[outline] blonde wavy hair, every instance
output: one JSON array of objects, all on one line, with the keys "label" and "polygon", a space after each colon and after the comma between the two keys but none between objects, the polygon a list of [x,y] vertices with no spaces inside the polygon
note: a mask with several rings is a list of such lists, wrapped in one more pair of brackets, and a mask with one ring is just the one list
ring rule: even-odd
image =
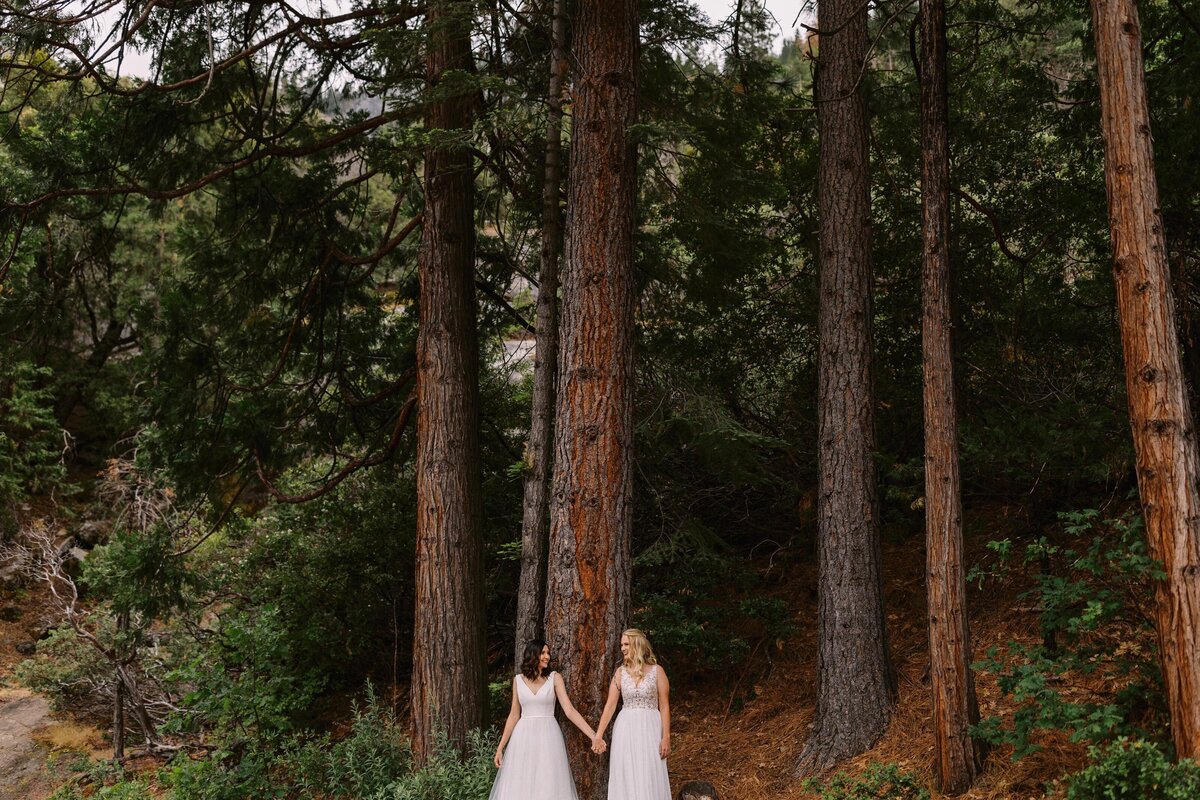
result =
[{"label": "blonde wavy hair", "polygon": [[622,632],[622,636],[628,637],[630,645],[629,657],[623,659],[623,664],[627,671],[633,676],[635,680],[640,681],[644,676],[645,666],[656,665],[657,661],[648,638],[640,629],[630,628]]}]

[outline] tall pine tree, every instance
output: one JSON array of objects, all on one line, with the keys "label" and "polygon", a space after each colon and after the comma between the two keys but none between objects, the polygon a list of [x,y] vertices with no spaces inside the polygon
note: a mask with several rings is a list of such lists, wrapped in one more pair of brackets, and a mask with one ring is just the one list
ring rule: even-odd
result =
[{"label": "tall pine tree", "polygon": [[425,154],[423,230],[418,263],[420,285],[417,366],[417,535],[412,699],[417,756],[427,757],[440,728],[454,745],[465,746],[468,731],[483,726],[485,709],[484,614],[482,561],[478,362],[474,268],[475,251],[473,158],[465,140],[472,124],[473,82],[465,77],[472,67],[471,30],[473,3],[466,0],[433,0],[427,8],[427,76],[430,98],[425,121],[432,138]]},{"label": "tall pine tree", "polygon": [[970,727],[979,721],[971,665],[971,642],[966,603],[961,494],[952,338],[950,238],[950,195],[947,84],[947,45],[944,0],[922,0],[920,11],[920,91],[922,166],[923,318],[922,326],[925,486],[926,572],[935,766],[939,785],[946,794],[960,794],[970,787],[981,768],[980,754],[970,734]]},{"label": "tall pine tree", "polygon": [[816,721],[797,764],[800,773],[816,772],[869,748],[882,735],[890,718],[894,681],[889,662],[881,592],[872,369],[872,285],[870,183],[867,112],[862,86],[867,56],[867,7],[857,0],[828,0],[818,5],[819,48],[815,85],[818,126],[819,299],[818,326],[818,638],[818,687]]},{"label": "tall pine tree", "polygon": [[1105,154],[1105,172],[1115,281],[1139,491],[1151,555],[1161,562],[1166,576],[1155,585],[1155,621],[1175,749],[1180,757],[1200,758],[1200,466],[1193,415],[1185,383],[1159,198],[1147,101],[1139,15],[1134,0],[1093,0],[1092,8]]},{"label": "tall pine tree", "polygon": [[554,407],[554,386],[558,344],[558,271],[562,232],[561,177],[563,94],[568,68],[566,49],[566,0],[554,0],[552,7],[550,71],[542,198],[542,230],[539,259],[535,363],[531,421],[525,455],[526,469],[523,486],[522,547],[516,626],[515,659],[519,665],[525,642],[543,633],[544,606],[548,536],[548,502]]},{"label": "tall pine tree", "polygon": [[[561,333],[551,516],[549,583],[546,623],[551,649],[562,660],[564,676],[576,692],[578,711],[591,720],[599,717],[609,677],[619,661],[619,637],[629,612],[632,513],[634,280],[632,239],[636,190],[636,149],[629,132],[637,118],[638,8],[637,0],[584,0],[577,4],[573,27],[574,80],[569,190],[562,290]],[[582,798],[598,800],[605,796],[604,761],[593,756],[586,743],[573,736],[568,742]]]}]

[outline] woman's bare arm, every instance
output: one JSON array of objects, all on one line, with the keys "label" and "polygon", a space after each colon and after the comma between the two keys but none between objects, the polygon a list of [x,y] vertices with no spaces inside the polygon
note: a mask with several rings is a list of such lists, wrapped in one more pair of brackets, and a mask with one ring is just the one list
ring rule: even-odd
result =
[{"label": "woman's bare arm", "polygon": [[658,666],[658,699],[659,709],[662,721],[662,736],[660,744],[660,757],[665,760],[671,753],[670,738],[669,681],[665,672]]},{"label": "woman's bare arm", "polygon": [[558,673],[552,673],[551,678],[554,682],[554,689],[559,703],[563,709],[564,715],[582,732],[591,740],[595,740],[595,733],[591,727],[575,708],[566,690],[564,681]]},{"label": "woman's bare arm", "polygon": [[614,672],[613,678],[610,682],[607,700],[600,719],[597,725],[593,746],[593,751],[602,752],[602,750],[597,750],[596,742],[603,743],[603,737],[610,721],[615,712],[620,695],[618,680],[618,672]]},{"label": "woman's bare arm", "polygon": [[495,767],[500,768],[502,765],[502,753],[511,736],[512,732],[520,718],[520,706],[517,693],[517,688],[516,681],[519,679],[514,676],[511,708],[499,743],[494,758]]}]

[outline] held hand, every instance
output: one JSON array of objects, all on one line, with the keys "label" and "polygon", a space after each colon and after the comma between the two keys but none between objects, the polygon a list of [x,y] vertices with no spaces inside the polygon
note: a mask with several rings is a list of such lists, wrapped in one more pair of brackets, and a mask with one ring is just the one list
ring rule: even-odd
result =
[{"label": "held hand", "polygon": [[669,738],[663,738],[660,743],[659,753],[662,760],[668,758],[671,752],[671,748]]},{"label": "held hand", "polygon": [[593,740],[592,745],[592,751],[596,754],[603,754],[607,748],[606,744],[603,738],[597,735]]}]

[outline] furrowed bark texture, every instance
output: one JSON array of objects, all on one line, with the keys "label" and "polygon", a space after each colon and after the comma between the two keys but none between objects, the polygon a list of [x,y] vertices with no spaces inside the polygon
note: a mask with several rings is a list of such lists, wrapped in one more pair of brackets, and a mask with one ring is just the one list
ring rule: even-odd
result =
[{"label": "furrowed bark texture", "polygon": [[[114,670],[114,700],[113,723],[113,761],[119,763],[125,758],[125,686],[119,667]],[[124,611],[118,618],[118,630],[122,634],[128,633],[129,613]]]},{"label": "furrowed bark texture", "polygon": [[[590,721],[599,717],[612,669],[619,663],[619,634],[626,624],[629,607],[632,502],[634,278],[632,240],[636,177],[635,148],[628,131],[636,119],[638,20],[636,0],[579,1],[573,23],[574,100],[561,317],[546,624],[549,642],[581,712]],[[602,799],[606,790],[606,759],[596,758],[582,737],[568,736],[568,747],[582,799]]]},{"label": "furrowed bark texture", "polygon": [[1194,424],[1185,383],[1158,194],[1145,84],[1140,27],[1136,6],[1131,0],[1094,0],[1092,5],[1105,151],[1105,173],[1114,261],[1113,266],[1127,382],[1128,401],[1139,488],[1150,552],[1163,566],[1166,577],[1155,586],[1155,619],[1174,743],[1179,757],[1200,757],[1200,475]]},{"label": "furrowed bark texture", "polygon": [[[416,752],[421,759],[427,758],[440,728],[453,746],[464,747],[469,729],[484,726],[486,709],[478,417],[478,357],[474,276],[473,160],[465,144],[441,142],[427,148],[425,156],[425,208],[419,259],[420,313],[418,337],[417,518],[414,654],[412,697]],[[436,0],[428,6],[427,79],[437,98],[429,104],[425,120],[428,129],[465,135],[470,130],[472,101],[469,92],[447,92],[441,81],[446,70],[468,70],[471,65],[470,35],[471,2]]]},{"label": "furrowed bark texture", "polygon": [[928,619],[935,764],[940,789],[947,794],[960,794],[969,788],[981,770],[981,755],[970,735],[970,727],[979,720],[971,666],[971,643],[966,602],[952,335],[951,293],[947,50],[944,0],[922,0],[920,12],[921,50],[921,112],[923,237],[923,388]]},{"label": "furrowed bark texture", "polygon": [[867,7],[857,0],[824,0],[818,7],[820,35],[816,82],[819,147],[818,208],[819,212],[818,427],[818,557],[819,563],[817,716],[796,767],[800,774],[817,772],[871,747],[883,733],[890,718],[893,690],[881,596],[872,375],[872,328],[868,124],[860,80],[867,52]]},{"label": "furrowed bark texture", "polygon": [[554,384],[558,345],[558,263],[562,236],[561,181],[562,96],[568,69],[565,0],[553,0],[551,29],[552,45],[548,99],[549,108],[544,160],[543,219],[539,269],[532,416],[525,457],[526,465],[523,486],[522,550],[515,639],[515,662],[519,667],[525,643],[543,635],[544,604],[549,521],[548,504],[554,406]]}]

